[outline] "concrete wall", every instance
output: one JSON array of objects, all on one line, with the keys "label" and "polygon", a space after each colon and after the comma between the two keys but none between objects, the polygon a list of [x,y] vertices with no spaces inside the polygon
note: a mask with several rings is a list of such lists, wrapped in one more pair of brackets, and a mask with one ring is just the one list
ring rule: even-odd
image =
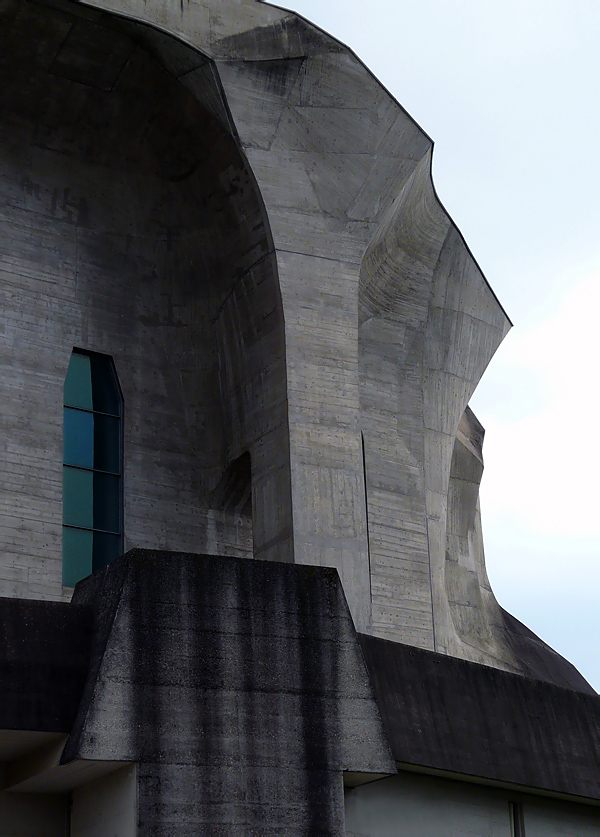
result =
[{"label": "concrete wall", "polygon": [[107,776],[75,789],[72,795],[71,824],[70,837],[125,837],[134,837],[137,833],[137,767],[133,766],[124,768]]},{"label": "concrete wall", "polygon": [[133,761],[139,764],[139,834],[151,837],[191,837],[200,834],[249,835],[299,837],[309,834],[343,835],[343,770],[392,774],[395,770],[349,611],[335,570],[270,562],[135,550],[77,585],[74,601],[93,607],[97,626],[88,679],[74,726],[61,760],[67,764],[75,759]]},{"label": "concrete wall", "polygon": [[[370,244],[362,262],[360,304],[361,420],[364,435],[373,593],[373,631],[376,635],[469,658],[472,651],[458,638],[449,605],[446,576],[446,542],[454,519],[448,516],[451,462],[457,431],[469,399],[486,366],[509,326],[507,319],[432,189],[429,153],[407,181]],[[468,501],[464,513],[471,513]]]},{"label": "concrete wall", "polygon": [[0,277],[8,352],[1,372],[7,395],[0,416],[5,445],[0,594],[64,599],[60,584],[61,388],[73,345],[114,356],[125,398],[125,545],[190,550],[336,567],[358,630],[517,672],[526,672],[486,578],[478,503],[482,443],[463,445],[460,428],[470,396],[511,323],[434,191],[431,175],[431,140],[347,48],[293,14],[262,3],[207,0],[182,4],[128,0],[91,0],[90,4],[7,2],[2,6],[0,127],[9,139],[0,156],[1,221]]},{"label": "concrete wall", "polygon": [[553,837],[558,834],[573,837],[589,837],[600,833],[600,809],[567,802],[562,802],[461,782],[402,772],[396,777],[391,777],[360,787],[346,790],[346,837],[452,837],[515,837],[511,823],[512,815],[509,803],[516,802],[522,807],[525,829],[524,837]]},{"label": "concrete wall", "polygon": [[[264,212],[251,175],[231,137],[208,109],[215,85],[201,76],[204,59],[194,53],[195,66],[179,67],[194,76],[196,97],[210,100],[204,107],[135,41],[92,12],[71,5],[58,8],[10,2],[2,5],[0,32],[2,42],[0,128],[5,138],[0,155],[0,274],[6,350],[2,355],[3,402],[0,418],[4,443],[0,583],[1,595],[58,598],[71,595],[61,588],[62,386],[73,346],[110,354],[114,358],[125,404],[125,548],[141,545],[239,555],[257,554],[290,560],[278,535],[290,538],[289,479],[282,317]],[[255,538],[251,519],[217,490],[230,462],[246,451],[251,452]]]},{"label": "concrete wall", "polygon": [[[452,626],[445,586],[446,495],[454,435],[470,394],[508,325],[505,316],[432,190],[429,139],[348,50],[294,16],[259,3],[219,3],[216,15],[212,1],[178,7],[144,3],[96,3],[163,30],[165,34],[80,6],[6,3],[3,22],[6,89],[1,117],[12,139],[2,167],[8,245],[3,260],[13,354],[10,407],[6,420],[11,468],[4,591],[13,595],[59,596],[60,392],[70,349],[75,345],[112,354],[123,386],[126,410],[126,544],[254,555],[337,567],[358,629],[455,653],[464,652]],[[253,545],[246,516],[210,505],[231,462],[248,450],[252,461]],[[35,467],[40,478],[31,489],[24,474]],[[195,53],[167,35],[171,32],[199,49]]]}]

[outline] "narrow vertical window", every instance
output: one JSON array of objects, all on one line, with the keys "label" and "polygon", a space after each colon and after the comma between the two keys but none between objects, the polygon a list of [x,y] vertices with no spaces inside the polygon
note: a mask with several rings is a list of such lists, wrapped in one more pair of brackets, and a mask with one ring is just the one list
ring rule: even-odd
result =
[{"label": "narrow vertical window", "polygon": [[73,586],[81,579],[117,558],[122,553],[122,399],[112,359],[108,356],[74,350],[69,365],[64,387],[63,522],[63,586]]}]

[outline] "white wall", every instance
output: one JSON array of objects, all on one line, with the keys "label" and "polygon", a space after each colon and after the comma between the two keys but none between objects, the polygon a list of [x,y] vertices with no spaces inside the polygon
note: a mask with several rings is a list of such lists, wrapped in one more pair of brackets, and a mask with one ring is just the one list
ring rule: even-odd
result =
[{"label": "white wall", "polygon": [[137,833],[137,767],[128,766],[74,790],[71,817],[71,837],[134,837]]},{"label": "white wall", "polygon": [[507,800],[486,788],[409,773],[405,773],[346,791],[346,832],[349,837],[454,837],[510,837],[510,820]]},{"label": "white wall", "polygon": [[346,789],[346,837],[452,837],[513,837],[509,801],[518,802],[523,806],[525,837],[600,837],[600,808],[514,793],[500,789],[409,773],[401,773],[396,777],[391,777],[352,789]]},{"label": "white wall", "polygon": [[549,800],[530,800],[524,806],[525,837],[571,837],[600,837],[600,807],[592,807],[575,805]]}]

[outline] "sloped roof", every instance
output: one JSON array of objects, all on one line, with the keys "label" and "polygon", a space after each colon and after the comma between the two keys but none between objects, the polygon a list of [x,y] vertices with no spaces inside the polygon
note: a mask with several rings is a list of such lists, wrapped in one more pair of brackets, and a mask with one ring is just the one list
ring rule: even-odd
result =
[{"label": "sloped roof", "polygon": [[396,763],[432,771],[439,771],[557,794],[600,800],[600,697],[440,654],[365,635],[358,636]]}]

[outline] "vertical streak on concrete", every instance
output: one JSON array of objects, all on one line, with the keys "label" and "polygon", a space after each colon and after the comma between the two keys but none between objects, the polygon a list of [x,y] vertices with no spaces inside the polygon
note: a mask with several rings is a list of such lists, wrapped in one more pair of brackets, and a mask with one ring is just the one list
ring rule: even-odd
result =
[{"label": "vertical streak on concrete", "polygon": [[369,527],[368,496],[367,470],[365,448],[364,434],[361,430],[362,457],[364,493],[367,541],[369,576],[369,595],[371,610],[372,612],[372,602],[373,598],[372,591],[372,573],[371,550]]}]

